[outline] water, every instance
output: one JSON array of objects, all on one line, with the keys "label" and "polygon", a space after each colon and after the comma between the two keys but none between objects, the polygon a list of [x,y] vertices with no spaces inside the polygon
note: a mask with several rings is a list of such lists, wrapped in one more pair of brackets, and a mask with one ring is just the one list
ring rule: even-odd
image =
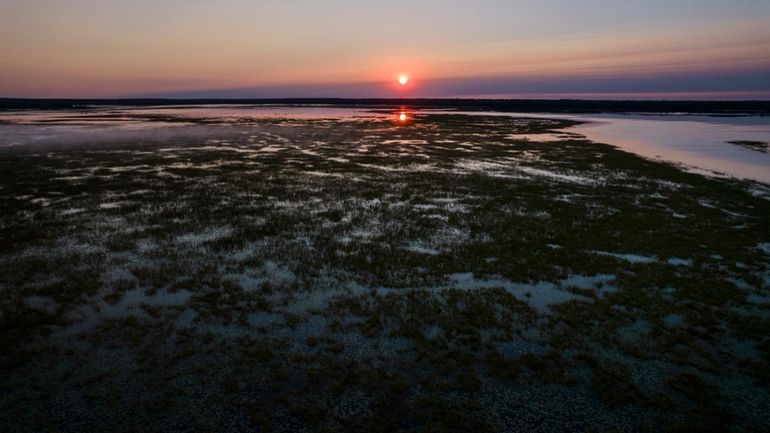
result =
[{"label": "water", "polygon": [[650,159],[658,159],[679,164],[686,170],[711,175],[735,177],[770,183],[770,153],[747,149],[727,142],[734,141],[747,141],[770,142],[770,117],[752,116],[713,116],[684,114],[668,115],[613,114],[597,115],[575,115],[543,113],[456,112],[445,111],[429,111],[433,113],[460,113],[472,115],[502,115],[506,116],[577,120],[585,123],[569,129],[585,136],[591,141],[609,144]]},{"label": "water", "polygon": [[659,159],[684,164],[688,170],[709,172],[770,183],[770,154],[744,148],[727,142],[739,140],[744,141],[770,142],[770,117],[717,117],[684,115],[674,116],[630,116],[617,116],[583,117],[591,122],[579,126],[573,129],[593,141],[611,144],[648,158]]},{"label": "water", "polygon": [[160,106],[138,107],[107,106],[96,109],[42,111],[18,111],[0,112],[0,148],[18,146],[46,148],[53,147],[64,147],[74,144],[99,146],[119,142],[140,142],[165,140],[224,139],[243,133],[249,122],[268,119],[305,120],[322,121],[326,120],[355,122],[387,117],[389,115],[362,108],[350,108],[322,105],[284,106],[278,105],[211,105],[201,106],[191,105],[187,106]]},{"label": "water", "polygon": [[[746,141],[770,142],[770,117],[749,116],[661,115],[618,114],[590,115],[534,113],[469,112],[440,110],[408,111],[409,116],[422,113],[445,114],[492,115],[577,120],[585,123],[570,129],[596,142],[607,143],[647,158],[663,160],[679,164],[686,170],[712,175],[736,177],[770,183],[770,154],[727,143],[735,140]],[[0,125],[0,146],[18,145],[43,139],[61,140],[63,134],[70,134],[74,140],[86,139],[98,132],[109,133],[117,128],[124,131],[189,126],[200,120],[230,122],[246,119],[282,118],[287,119],[330,119],[354,121],[394,117],[388,111],[321,105],[291,106],[269,105],[250,106],[236,105],[215,105],[209,106],[106,107],[99,110],[0,113],[0,120],[11,124]],[[143,138],[124,133],[126,139]],[[26,125],[38,125],[31,131]],[[406,111],[396,110],[396,117]],[[190,119],[189,124],[178,120]]]},{"label": "water", "polygon": [[364,108],[350,108],[319,104],[290,106],[282,105],[237,105],[219,104],[217,105],[183,105],[138,107],[106,106],[100,109],[93,109],[58,111],[18,111],[0,112],[0,120],[20,124],[46,124],[51,123],[59,125],[102,124],[113,126],[129,126],[135,124],[143,124],[152,118],[152,123],[163,123],[161,115],[181,119],[200,120],[230,122],[242,119],[257,119],[276,118],[299,119],[362,119],[376,117],[376,113]]}]

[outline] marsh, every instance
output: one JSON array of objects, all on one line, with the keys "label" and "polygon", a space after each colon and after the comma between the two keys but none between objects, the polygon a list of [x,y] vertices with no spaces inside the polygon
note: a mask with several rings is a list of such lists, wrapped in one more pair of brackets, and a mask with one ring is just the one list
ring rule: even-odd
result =
[{"label": "marsh", "polygon": [[[663,159],[648,159],[607,143],[589,141],[583,133],[588,119],[421,111],[399,107],[375,110],[334,107],[113,107],[68,111],[3,113],[0,120],[0,425],[7,431],[620,431],[756,431],[768,428],[770,399],[770,185],[761,181],[687,170]],[[727,149],[768,157],[721,141]]]}]

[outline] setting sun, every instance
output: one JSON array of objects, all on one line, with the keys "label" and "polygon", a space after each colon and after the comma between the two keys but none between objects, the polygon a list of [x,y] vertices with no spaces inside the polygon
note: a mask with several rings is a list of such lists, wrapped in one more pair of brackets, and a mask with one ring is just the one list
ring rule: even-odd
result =
[{"label": "setting sun", "polygon": [[368,430],[514,432],[521,430],[652,433],[769,431],[770,375],[770,0],[389,0],[220,0],[0,0],[0,172],[0,346],[0,432],[111,431],[137,424],[161,431],[328,431],[356,433]]}]

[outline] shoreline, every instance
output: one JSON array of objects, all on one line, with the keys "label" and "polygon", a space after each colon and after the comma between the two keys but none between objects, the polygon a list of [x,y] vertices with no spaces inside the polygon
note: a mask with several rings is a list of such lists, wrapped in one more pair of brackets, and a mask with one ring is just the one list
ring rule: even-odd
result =
[{"label": "shoreline", "polygon": [[171,106],[190,105],[330,105],[355,108],[406,106],[421,108],[457,108],[478,111],[523,112],[582,113],[590,114],[603,113],[706,113],[716,115],[770,115],[770,101],[753,100],[739,101],[668,101],[634,100],[623,101],[613,100],[554,100],[532,99],[457,99],[425,98],[367,98],[357,99],[335,98],[284,98],[262,99],[165,99],[159,98],[65,99],[46,99],[0,98],[0,111],[25,109],[38,110],[62,110],[104,106],[142,106],[167,105]]}]

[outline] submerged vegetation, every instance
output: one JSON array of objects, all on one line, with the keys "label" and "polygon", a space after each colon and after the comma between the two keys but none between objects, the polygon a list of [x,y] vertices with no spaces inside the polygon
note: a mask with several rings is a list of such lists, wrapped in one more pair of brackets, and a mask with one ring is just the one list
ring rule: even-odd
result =
[{"label": "submerged vegetation", "polygon": [[732,144],[738,146],[751,150],[767,153],[770,148],[770,143],[757,141],[737,140],[729,141],[728,144]]},{"label": "submerged vegetation", "polygon": [[332,119],[237,119],[222,124],[202,119],[142,118],[141,122],[184,123],[147,134],[81,135],[75,141],[56,136],[33,145],[0,147],[0,431],[597,431],[757,431],[769,428],[770,382],[770,188],[762,184],[704,177],[583,139],[569,132],[570,121],[425,113],[403,124],[386,118]]}]

